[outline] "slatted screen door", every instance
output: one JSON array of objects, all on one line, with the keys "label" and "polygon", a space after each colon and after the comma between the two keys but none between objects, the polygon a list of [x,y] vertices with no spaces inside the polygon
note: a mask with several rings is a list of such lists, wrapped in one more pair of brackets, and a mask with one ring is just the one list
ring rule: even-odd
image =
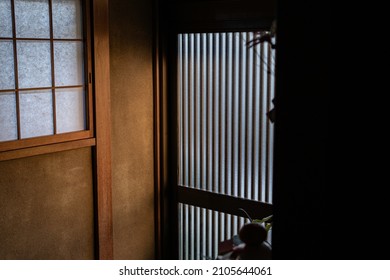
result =
[{"label": "slatted screen door", "polygon": [[[272,100],[274,96],[274,51],[268,43],[260,44],[249,48],[247,44],[254,36],[254,32],[228,32],[226,33],[202,33],[178,34],[177,40],[178,48],[177,63],[178,137],[179,239],[179,259],[215,259],[218,252],[218,243],[233,236],[247,220],[242,212],[237,211],[235,204],[225,205],[218,210],[217,201],[219,197],[223,199],[240,198],[244,209],[252,202],[257,202],[259,208],[272,204],[273,125],[265,115],[273,107]],[[216,200],[206,204],[207,197]],[[241,213],[240,217],[230,213]],[[198,202],[194,198],[199,196]]]}]

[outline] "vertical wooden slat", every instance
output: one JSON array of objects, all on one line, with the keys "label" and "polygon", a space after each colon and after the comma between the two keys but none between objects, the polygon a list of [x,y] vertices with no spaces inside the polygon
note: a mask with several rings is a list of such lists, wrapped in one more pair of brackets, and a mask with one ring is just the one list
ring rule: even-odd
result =
[{"label": "vertical wooden slat", "polygon": [[232,37],[233,35],[230,31],[225,38],[227,39],[226,46],[227,59],[226,64],[226,95],[227,93],[226,102],[226,122],[225,126],[226,132],[226,140],[225,163],[225,180],[226,186],[225,188],[226,194],[231,195],[232,193],[232,177],[233,179],[232,170],[232,148],[233,150],[232,141],[232,129],[233,125],[232,112],[232,106],[233,98],[232,94],[233,74],[232,62],[233,56],[232,52],[233,46]]},{"label": "vertical wooden slat", "polygon": [[195,235],[196,231],[194,221],[194,206],[190,205],[188,210],[189,214],[189,222],[188,220],[189,226],[189,230],[188,232],[189,236],[189,259],[192,260],[194,259],[195,255]]},{"label": "vertical wooden slat", "polygon": [[202,117],[201,124],[201,181],[202,189],[207,189],[207,179],[207,38],[205,33],[201,33],[201,42],[200,44],[202,52],[201,53],[201,94],[201,119]]},{"label": "vertical wooden slat", "polygon": [[189,206],[185,204],[184,207],[184,215],[183,219],[184,229],[184,234],[183,239],[184,247],[183,245],[184,251],[183,258],[184,260],[188,260],[189,258],[190,249],[189,230],[189,213],[188,208]]},{"label": "vertical wooden slat", "polygon": [[212,250],[212,211],[207,209],[207,256],[210,257],[211,257],[213,253]]},{"label": "vertical wooden slat", "polygon": [[223,240],[225,240],[226,225],[225,222],[225,213],[221,212],[219,212],[219,218],[218,216],[219,222],[219,242]]},{"label": "vertical wooden slat", "polygon": [[[194,164],[195,171],[194,188],[200,188],[200,162],[201,164],[200,155],[200,124],[201,120],[200,113],[200,39],[200,35],[195,33],[194,38],[194,42],[193,46],[194,50],[194,66],[193,64],[194,72],[194,122],[195,130],[194,139],[195,155],[194,154],[195,161],[195,166]],[[195,219],[195,232],[194,249],[195,247],[194,258],[197,259],[201,259],[201,246],[200,237],[201,233],[200,224],[200,210],[197,206],[194,211]]]},{"label": "vertical wooden slat", "polygon": [[200,222],[201,224],[200,215],[200,211],[199,207],[196,207],[194,211],[195,211],[195,240],[194,244],[195,250],[195,259],[201,259],[201,252],[200,254],[201,248],[201,243],[200,241],[201,237]]},{"label": "vertical wooden slat", "polygon": [[184,220],[183,213],[183,205],[182,203],[178,203],[178,231],[179,255],[179,259],[182,260],[184,259],[184,254],[183,256],[184,248],[184,242],[183,238],[184,234],[184,229],[183,218]]},{"label": "vertical wooden slat", "polygon": [[259,119],[261,114],[260,107],[260,93],[261,95],[260,86],[260,69],[261,65],[260,56],[260,46],[259,44],[254,47],[254,59],[253,68],[254,78],[253,85],[254,83],[253,91],[254,89],[253,98],[253,107],[254,105],[253,114],[253,128],[254,132],[253,143],[253,150],[252,159],[253,163],[252,168],[252,174],[254,174],[254,179],[252,182],[252,191],[254,200],[259,200],[259,190],[261,186],[261,175],[259,171],[260,161],[261,156],[260,151],[260,141],[261,125]]},{"label": "vertical wooden slat", "polygon": [[16,103],[17,128],[17,137],[20,141],[21,137],[21,131],[20,112],[20,98],[18,76],[18,66],[17,51],[16,30],[16,25],[15,4],[15,0],[11,0],[12,25],[13,46],[14,62],[15,87]]},{"label": "vertical wooden slat", "polygon": [[[258,119],[260,126],[259,149],[260,155],[259,170],[258,172],[260,176],[259,185],[259,201],[265,201],[265,193],[264,188],[265,190],[264,175],[265,166],[264,157],[264,147],[265,131],[264,122],[265,116],[264,103],[264,94],[261,94],[260,99],[260,114]],[[260,92],[263,93],[265,89],[265,84],[264,80],[266,75],[264,73],[266,67],[264,67],[264,47],[262,44],[260,47],[260,84]]]},{"label": "vertical wooden slat", "polygon": [[187,231],[186,229],[187,243],[187,260],[191,260],[192,259],[193,247],[193,231],[192,216],[191,205],[186,205],[186,213],[187,217],[186,221]]},{"label": "vertical wooden slat", "polygon": [[213,164],[212,166],[213,160],[212,156],[213,154],[212,147],[213,125],[212,121],[213,109],[213,101],[212,97],[213,83],[213,78],[212,74],[213,68],[212,69],[213,55],[212,57],[213,51],[213,42],[212,38],[213,35],[209,33],[207,36],[207,57],[208,61],[207,70],[207,103],[208,107],[207,112],[207,167],[207,182],[208,190],[212,191],[213,177]]},{"label": "vertical wooden slat", "polygon": [[[233,35],[233,80],[232,78],[233,84],[232,115],[233,124],[232,131],[232,196],[239,196],[238,187],[238,177],[239,169],[238,165],[239,159],[239,153],[238,151],[239,147],[238,143],[239,133],[239,125],[238,127],[239,117],[238,109],[239,103],[239,74],[240,76],[239,67],[239,63],[240,59],[239,54],[240,51],[239,46],[239,33],[235,32]],[[232,229],[235,233],[237,231],[238,223],[238,218],[234,216],[232,220]]]},{"label": "vertical wooden slat", "polygon": [[213,77],[212,75],[213,83],[213,92],[212,96],[213,100],[213,107],[212,112],[213,110],[212,118],[213,126],[212,137],[213,141],[212,145],[213,157],[213,163],[212,167],[213,173],[213,192],[220,192],[219,179],[219,134],[220,130],[219,117],[219,60],[219,34],[214,32],[213,37],[213,58],[212,62],[213,66]]},{"label": "vertical wooden slat", "polygon": [[194,155],[195,161],[195,175],[194,188],[200,188],[201,184],[201,156],[200,158],[201,152],[201,147],[200,143],[201,139],[201,103],[200,96],[201,98],[200,83],[200,33],[196,33],[194,39],[194,81],[195,79],[194,86],[194,106],[195,104],[194,112],[195,132],[194,136],[195,156]]},{"label": "vertical wooden slat", "polygon": [[201,239],[202,244],[201,245],[201,259],[207,259],[207,244],[208,244],[207,240],[206,229],[207,229],[206,224],[207,214],[206,209],[202,208],[201,213],[201,222],[202,220],[201,226],[201,230],[202,234]]},{"label": "vertical wooden slat", "polygon": [[233,196],[238,196],[238,176],[239,170],[238,172],[239,153],[238,151],[239,147],[238,143],[239,135],[239,128],[238,124],[239,120],[238,116],[239,94],[239,42],[238,38],[240,33],[233,33],[233,75],[232,82],[233,80],[232,116],[233,123],[232,132],[232,192],[231,192]]},{"label": "vertical wooden slat", "polygon": [[193,207],[194,206],[190,205],[188,207],[188,229],[189,227],[188,234],[188,238],[189,250],[188,259],[190,260],[194,259],[194,233],[195,235],[194,226],[194,218]]},{"label": "vertical wooden slat", "polygon": [[[219,143],[218,147],[219,151],[219,156],[218,160],[219,162],[218,175],[219,179],[218,181],[219,193],[226,193],[225,184],[225,174],[224,176],[225,168],[225,141],[226,137],[225,132],[225,124],[226,122],[225,117],[226,113],[225,106],[226,93],[225,82],[225,68],[226,50],[225,39],[226,33],[219,33],[219,46],[218,50],[219,54],[219,62],[218,66],[219,70],[219,89],[218,93],[219,97],[219,135]],[[223,213],[219,213],[219,240],[223,240],[225,233],[225,217]]]},{"label": "vertical wooden slat", "polygon": [[218,64],[220,81],[219,84],[219,93],[218,91],[219,103],[219,143],[218,147],[219,151],[219,156],[218,160],[219,164],[218,173],[219,181],[218,179],[219,192],[226,193],[225,182],[225,169],[226,161],[225,163],[226,139],[226,84],[225,80],[226,70],[226,33],[219,33],[219,42],[220,46],[219,51],[219,66]]},{"label": "vertical wooden slat", "polygon": [[183,102],[182,106],[183,114],[183,160],[184,167],[183,176],[184,185],[189,185],[189,144],[188,146],[189,138],[189,129],[188,125],[189,119],[188,113],[189,109],[189,105],[188,101],[189,97],[188,90],[188,34],[184,34],[183,37]]},{"label": "vertical wooden slat", "polygon": [[213,248],[212,253],[212,258],[215,259],[218,253],[218,244],[220,240],[219,239],[219,216],[217,211],[212,211],[213,223],[213,235],[212,244]]},{"label": "vertical wooden slat", "polygon": [[[239,135],[239,158],[238,162],[239,168],[239,182],[238,186],[239,190],[239,197],[245,197],[246,188],[245,187],[245,147],[246,142],[245,138],[246,118],[245,112],[246,98],[246,46],[242,43],[246,41],[246,33],[242,32],[240,34],[240,40],[239,44],[240,48],[239,71],[240,71],[239,80],[239,90],[240,94],[239,99]],[[239,226],[241,227],[243,223],[243,218],[239,217]]]},{"label": "vertical wooden slat", "polygon": [[[224,123],[225,131],[224,135],[225,140],[224,157],[224,175],[223,173],[224,181],[224,193],[231,195],[231,130],[231,124],[232,122],[230,117],[231,115],[231,50],[231,33],[227,32],[224,37],[224,49],[223,53],[224,59],[224,88],[225,92],[224,109],[225,110],[224,117],[225,122]],[[224,232],[225,236],[224,239],[229,239],[231,235],[231,223],[230,215],[224,215]]]},{"label": "vertical wooden slat", "polygon": [[[212,122],[213,126],[212,133],[212,146],[211,148],[213,157],[212,164],[213,177],[212,184],[212,188],[213,192],[219,192],[220,188],[218,178],[219,173],[218,171],[219,167],[218,156],[219,149],[218,134],[220,126],[219,123],[219,85],[219,47],[219,37],[217,33],[212,34],[213,39],[212,50],[213,54],[212,67],[212,77],[209,78],[213,80],[212,97],[213,102],[212,111]],[[218,214],[213,210],[212,220],[213,219],[212,226],[213,224],[213,235],[212,244],[213,248],[212,253],[213,259],[216,254],[216,244],[218,244],[219,232],[219,223]]]},{"label": "vertical wooden slat", "polygon": [[187,61],[188,61],[187,65],[188,83],[187,81],[188,103],[188,158],[187,156],[188,164],[188,171],[189,169],[188,178],[188,184],[190,187],[194,187],[194,127],[194,69],[194,34],[190,33],[192,34],[188,34],[187,49],[187,57],[188,55]]},{"label": "vertical wooden slat", "polygon": [[110,72],[109,43],[108,0],[97,0],[93,2],[94,48],[95,74],[95,82],[96,132],[96,149],[94,149],[95,158],[95,162],[97,210],[97,225],[98,259],[113,259],[113,235],[112,212],[112,195],[111,184],[112,180],[111,167],[111,126],[110,103]]},{"label": "vertical wooden slat", "polygon": [[[252,71],[253,67],[253,50],[248,50],[245,57],[246,80],[245,83],[246,87],[246,91],[245,96],[246,96],[245,109],[245,139],[246,137],[245,146],[245,168],[244,172],[245,182],[245,198],[251,199],[252,195],[252,187],[251,189],[253,175],[252,174],[252,143],[253,125],[252,121],[253,101],[252,97],[253,95],[253,75]],[[245,43],[251,39],[251,33],[247,31]]]},{"label": "vertical wooden slat", "polygon": [[243,180],[242,171],[242,116],[242,104],[245,99],[243,97],[243,85],[242,81],[243,77],[243,55],[242,44],[239,43],[242,39],[242,33],[239,33],[238,52],[238,89],[238,93],[237,104],[238,108],[237,112],[238,118],[238,128],[237,132],[238,136],[238,156],[237,160],[238,168],[238,196],[243,197],[244,189],[242,186],[242,178]]},{"label": "vertical wooden slat", "polygon": [[[224,116],[225,124],[224,122],[225,130],[224,138],[225,138],[224,156],[223,161],[224,159],[224,194],[231,194],[231,130],[231,98],[232,94],[231,79],[231,49],[232,51],[231,42],[231,32],[226,32],[224,38],[224,78],[224,87],[225,93],[224,108],[225,112]],[[225,235],[225,239],[228,239],[231,233],[230,222],[231,222],[230,215],[225,215],[224,218]]]},{"label": "vertical wooden slat", "polygon": [[[199,79],[200,85],[199,89],[200,109],[200,147],[201,151],[200,160],[200,181],[201,189],[207,189],[208,163],[207,144],[208,120],[207,122],[208,108],[207,85],[208,78],[207,80],[207,34],[203,33],[199,35],[199,41],[198,43],[199,49],[197,53],[199,56],[198,60],[200,64],[200,75]],[[208,217],[206,209],[201,209],[200,222],[201,222],[200,229],[200,248],[201,246],[200,255],[200,259],[206,259],[208,254],[208,226],[207,221]]]},{"label": "vertical wooden slat", "polygon": [[55,78],[55,67],[54,62],[55,64],[54,57],[54,46],[53,23],[52,4],[52,0],[48,0],[49,6],[49,16],[50,36],[50,44],[51,68],[51,72],[52,88],[53,86],[52,93],[52,97],[53,117],[53,134],[57,134],[57,127],[56,106],[56,94],[55,85],[56,87]]}]

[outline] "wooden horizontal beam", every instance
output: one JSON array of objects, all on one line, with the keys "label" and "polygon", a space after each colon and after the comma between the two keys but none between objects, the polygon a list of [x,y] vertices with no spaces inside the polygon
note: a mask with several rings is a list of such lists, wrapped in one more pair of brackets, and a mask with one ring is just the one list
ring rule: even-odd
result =
[{"label": "wooden horizontal beam", "polygon": [[93,138],[93,132],[89,130],[81,131],[74,132],[64,133],[53,135],[36,137],[25,139],[16,140],[3,142],[0,143],[0,152],[7,151],[17,150],[26,148],[35,147],[46,145],[57,144],[55,143],[69,142],[83,139],[87,140]]},{"label": "wooden horizontal beam", "polygon": [[96,144],[95,138],[88,138],[90,139],[85,139],[66,142],[40,146],[8,151],[0,152],[0,161],[3,161],[28,157],[57,152],[76,149],[86,147],[93,146],[97,145]]},{"label": "wooden horizontal beam", "polygon": [[244,217],[248,217],[246,215],[240,208],[245,210],[249,214],[252,219],[261,219],[270,215],[273,213],[273,209],[272,204],[226,195],[203,190],[196,189],[188,187],[180,186],[178,188],[178,202],[204,208],[226,213],[233,215]]}]

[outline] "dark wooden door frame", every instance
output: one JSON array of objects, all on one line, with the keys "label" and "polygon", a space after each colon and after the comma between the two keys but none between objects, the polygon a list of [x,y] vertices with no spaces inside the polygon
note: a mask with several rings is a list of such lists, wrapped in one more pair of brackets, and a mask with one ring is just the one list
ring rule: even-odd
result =
[{"label": "dark wooden door frame", "polygon": [[[176,236],[178,231],[178,222],[176,218],[178,210],[175,202],[179,195],[188,197],[184,188],[177,188],[176,169],[177,162],[176,151],[176,126],[168,124],[175,122],[176,106],[176,101],[172,94],[175,90],[176,80],[170,73],[175,73],[175,63],[168,63],[175,60],[176,47],[175,42],[176,35],[180,32],[215,32],[252,30],[262,28],[268,28],[274,18],[276,7],[276,1],[228,0],[199,1],[153,0],[153,70],[154,114],[154,137],[155,215],[155,253],[156,259],[178,259],[178,248]],[[216,20],[215,15],[220,12],[218,7],[224,8],[222,13],[226,13],[226,5],[222,7],[224,3],[232,6],[230,13],[234,11],[235,4],[241,6],[247,4],[247,10],[253,15],[252,4],[256,6],[263,5],[264,9],[258,9],[259,13],[250,19],[240,18],[240,13],[224,20]],[[200,12],[206,12],[208,20],[206,26],[203,21],[196,20],[197,16],[194,6]],[[192,20],[178,15],[183,13],[192,16]],[[271,207],[266,206],[265,212],[269,213]],[[209,9],[198,5],[210,5]],[[190,11],[195,11],[192,15]]]}]

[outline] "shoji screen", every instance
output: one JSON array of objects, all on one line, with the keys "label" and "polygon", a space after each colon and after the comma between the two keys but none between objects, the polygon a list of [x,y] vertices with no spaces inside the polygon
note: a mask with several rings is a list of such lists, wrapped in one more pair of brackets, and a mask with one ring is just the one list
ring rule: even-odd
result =
[{"label": "shoji screen", "polygon": [[87,57],[83,21],[83,0],[0,0],[0,142],[9,141],[83,131],[88,129],[85,71],[85,61]]}]

